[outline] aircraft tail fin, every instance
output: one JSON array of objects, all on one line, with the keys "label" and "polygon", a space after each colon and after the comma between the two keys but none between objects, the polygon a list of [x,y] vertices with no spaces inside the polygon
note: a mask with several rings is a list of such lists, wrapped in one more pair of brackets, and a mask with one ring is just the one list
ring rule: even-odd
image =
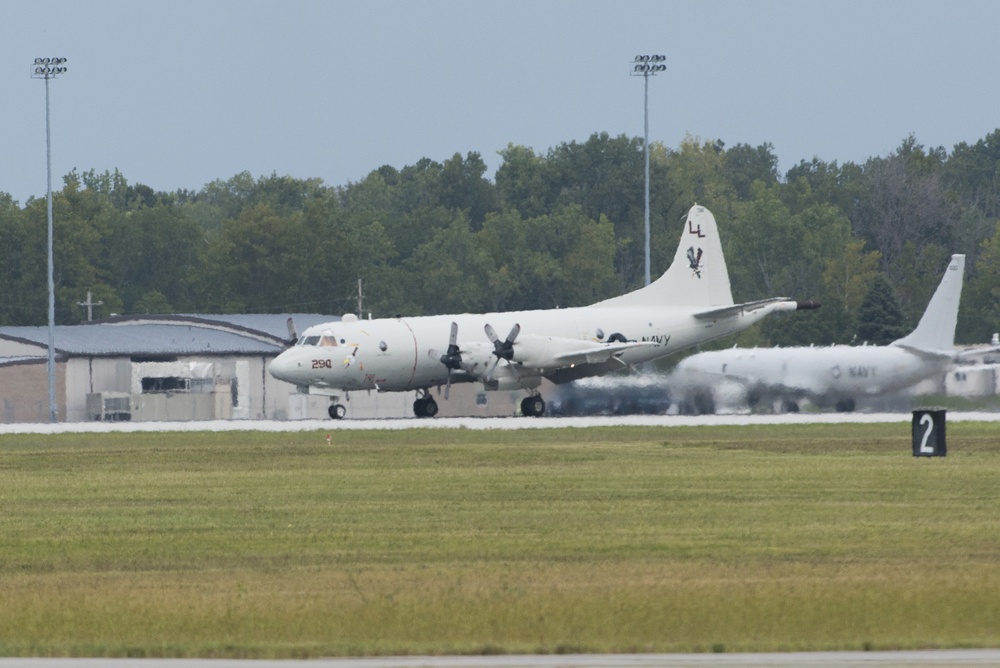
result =
[{"label": "aircraft tail fin", "polygon": [[965,255],[957,254],[951,257],[951,261],[918,324],[915,330],[908,335],[894,342],[893,345],[933,352],[952,351],[954,347],[954,338],[964,275]]},{"label": "aircraft tail fin", "polygon": [[725,306],[734,305],[728,273],[714,216],[709,210],[696,204],[689,211],[685,219],[680,241],[672,263],[665,273],[649,285],[624,295],[600,302],[596,305],[604,307],[632,307],[648,305],[709,306]]}]

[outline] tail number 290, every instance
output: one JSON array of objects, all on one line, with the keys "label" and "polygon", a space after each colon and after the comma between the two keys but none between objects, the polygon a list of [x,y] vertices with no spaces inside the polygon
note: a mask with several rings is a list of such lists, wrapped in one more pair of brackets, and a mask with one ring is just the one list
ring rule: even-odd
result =
[{"label": "tail number 290", "polygon": [[332,363],[330,359],[313,359],[312,362],[312,369],[332,369]]}]

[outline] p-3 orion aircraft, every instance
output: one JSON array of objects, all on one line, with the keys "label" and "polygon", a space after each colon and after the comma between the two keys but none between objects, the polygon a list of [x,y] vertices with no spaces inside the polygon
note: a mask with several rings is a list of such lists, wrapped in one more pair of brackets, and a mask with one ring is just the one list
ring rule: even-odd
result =
[{"label": "p-3 orion aircraft", "polygon": [[353,316],[307,328],[294,345],[276,357],[269,366],[271,376],[298,386],[302,392],[331,396],[329,415],[338,420],[347,412],[339,397],[353,391],[417,392],[413,408],[417,417],[434,417],[439,408],[429,389],[444,386],[446,400],[452,383],[479,382],[486,391],[527,391],[520,407],[524,416],[542,416],[546,404],[538,392],[543,377],[557,384],[606,373],[642,363],[745,329],[773,312],[818,307],[817,303],[775,298],[735,305],[714,215],[697,204],[687,214],[673,263],[661,277],[641,289],[584,307],[492,313],[400,317],[360,320]]}]

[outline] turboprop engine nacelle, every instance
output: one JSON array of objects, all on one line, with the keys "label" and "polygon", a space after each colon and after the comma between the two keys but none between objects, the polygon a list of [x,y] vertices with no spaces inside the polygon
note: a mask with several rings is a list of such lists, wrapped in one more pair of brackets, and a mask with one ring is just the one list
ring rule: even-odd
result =
[{"label": "turboprop engine nacelle", "polygon": [[526,367],[543,369],[557,365],[552,361],[559,355],[570,353],[585,353],[600,348],[600,344],[591,341],[545,336],[522,335],[515,341],[512,360],[513,361]]},{"label": "turboprop engine nacelle", "polygon": [[482,381],[484,389],[492,391],[513,391],[537,388],[541,383],[541,376],[533,374],[520,374],[517,365],[501,363]]}]

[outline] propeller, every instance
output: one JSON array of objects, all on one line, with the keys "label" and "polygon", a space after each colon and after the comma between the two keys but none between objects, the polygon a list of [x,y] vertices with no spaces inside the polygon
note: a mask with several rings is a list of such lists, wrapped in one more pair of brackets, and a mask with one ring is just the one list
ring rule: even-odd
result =
[{"label": "propeller", "polygon": [[488,374],[488,378],[492,378],[497,366],[501,359],[505,360],[509,362],[513,359],[514,351],[513,344],[520,331],[520,324],[515,324],[506,338],[501,341],[491,325],[487,323],[484,328],[487,335],[494,346],[493,354],[498,358]]},{"label": "propeller", "polygon": [[451,376],[453,370],[461,369],[463,361],[460,348],[457,344],[458,326],[456,322],[451,323],[449,342],[448,348],[444,354],[438,355],[436,351],[429,351],[432,358],[437,358],[448,370],[447,381],[445,391],[445,399],[447,400],[450,394]]},{"label": "propeller", "polygon": [[445,354],[440,356],[440,360],[450,371],[461,368],[462,359],[461,352],[457,344],[458,326],[456,322],[452,322],[450,332],[449,345]]},{"label": "propeller", "polygon": [[487,323],[484,328],[487,335],[494,346],[494,354],[499,359],[511,361],[513,357],[513,344],[520,331],[520,324],[515,324],[506,338],[502,342],[498,337],[493,327]]}]

